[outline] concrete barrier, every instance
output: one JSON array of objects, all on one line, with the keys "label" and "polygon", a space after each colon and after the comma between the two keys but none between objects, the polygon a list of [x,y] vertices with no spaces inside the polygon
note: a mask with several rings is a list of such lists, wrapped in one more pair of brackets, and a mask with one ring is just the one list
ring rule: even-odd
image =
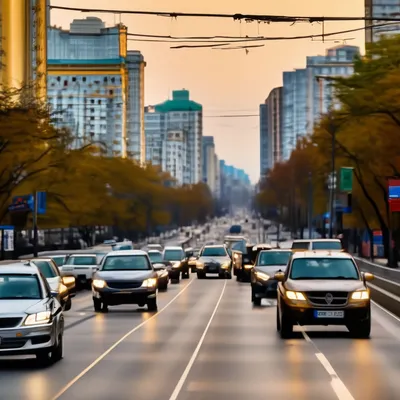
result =
[{"label": "concrete barrier", "polygon": [[355,256],[355,259],[359,267],[363,271],[372,273],[378,277],[382,277],[395,282],[400,283],[400,269],[395,268],[391,268],[377,264],[361,258]]}]

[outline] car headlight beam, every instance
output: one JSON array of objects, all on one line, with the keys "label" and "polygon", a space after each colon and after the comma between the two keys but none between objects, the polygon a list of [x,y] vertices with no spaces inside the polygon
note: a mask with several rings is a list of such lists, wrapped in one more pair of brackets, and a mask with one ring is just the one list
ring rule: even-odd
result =
[{"label": "car headlight beam", "polygon": [[175,269],[180,267],[181,265],[181,263],[180,262],[176,262],[172,267],[172,268],[176,268]]},{"label": "car headlight beam", "polygon": [[262,272],[255,272],[256,277],[261,280],[266,281],[268,281],[270,278],[271,277],[267,274]]},{"label": "car headlight beam", "polygon": [[141,286],[142,287],[148,288],[152,288],[156,287],[157,283],[157,279],[155,278],[151,278],[144,280]]},{"label": "car headlight beam", "polygon": [[353,300],[367,300],[370,298],[369,291],[367,290],[361,290],[352,293],[351,298]]},{"label": "car headlight beam", "polygon": [[105,287],[106,286],[106,282],[104,280],[98,279],[94,279],[92,283],[93,287],[98,288],[96,289],[101,289]]},{"label": "car headlight beam", "polygon": [[230,267],[230,263],[228,262],[229,263],[225,263],[221,265],[221,268],[224,269],[228,269]]},{"label": "car headlight beam", "polygon": [[286,291],[286,297],[290,300],[306,301],[306,299],[302,292],[288,291]]},{"label": "car headlight beam", "polygon": [[49,311],[45,311],[34,314],[32,314],[28,315],[24,323],[24,325],[29,326],[36,325],[40,325],[49,323],[51,320],[51,312]]}]

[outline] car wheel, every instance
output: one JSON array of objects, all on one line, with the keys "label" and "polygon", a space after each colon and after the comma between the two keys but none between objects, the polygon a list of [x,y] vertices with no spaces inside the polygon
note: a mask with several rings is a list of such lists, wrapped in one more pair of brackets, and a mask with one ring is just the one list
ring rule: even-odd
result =
[{"label": "car wheel", "polygon": [[280,320],[279,313],[279,309],[277,306],[276,313],[276,326],[277,332],[280,332]]},{"label": "car wheel", "polygon": [[72,305],[72,301],[71,298],[68,298],[68,299],[64,307],[64,311],[67,311],[71,310]]},{"label": "car wheel", "polygon": [[226,275],[226,279],[232,279],[232,274],[231,273],[227,273]]},{"label": "car wheel", "polygon": [[291,337],[293,333],[293,323],[284,313],[281,314],[280,329],[280,337],[283,339],[287,339]]},{"label": "car wheel", "polygon": [[101,312],[102,308],[102,303],[100,299],[94,298],[93,299],[94,311],[97,312]]},{"label": "car wheel", "polygon": [[171,283],[176,284],[178,284],[180,282],[180,278],[179,277],[177,278],[171,279]]},{"label": "car wheel", "polygon": [[355,325],[348,327],[349,330],[352,336],[356,338],[363,339],[367,339],[370,337],[371,329],[371,321],[369,317],[368,320],[360,322],[359,322]]},{"label": "car wheel", "polygon": [[57,346],[52,350],[51,355],[51,360],[54,364],[55,363],[59,361],[63,358],[63,335],[61,334],[59,335]]},{"label": "car wheel", "polygon": [[149,312],[153,312],[157,311],[158,308],[157,303],[157,299],[148,299],[147,303],[147,307]]},{"label": "car wheel", "polygon": [[261,300],[263,299],[255,297],[253,299],[253,304],[256,306],[261,306]]},{"label": "car wheel", "polygon": [[197,272],[197,278],[200,279],[205,279],[205,275],[203,273]]}]

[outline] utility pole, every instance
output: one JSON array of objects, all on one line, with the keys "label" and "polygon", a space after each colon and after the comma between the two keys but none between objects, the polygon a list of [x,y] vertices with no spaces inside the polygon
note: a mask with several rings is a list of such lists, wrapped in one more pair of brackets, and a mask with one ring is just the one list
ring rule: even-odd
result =
[{"label": "utility pole", "polygon": [[312,178],[312,174],[310,171],[308,174],[308,225],[309,235],[309,239],[312,239],[312,228],[313,210],[313,193]]},{"label": "utility pole", "polygon": [[336,131],[332,119],[332,114],[329,117],[329,131],[331,135],[332,139],[331,147],[331,174],[330,197],[330,207],[329,230],[329,238],[333,238],[334,225],[335,211],[335,191],[336,187],[335,160],[336,135]]},{"label": "utility pole", "polygon": [[34,200],[33,219],[33,253],[35,258],[38,257],[38,228],[37,224],[38,208],[38,193],[39,192],[35,191],[34,196]]}]

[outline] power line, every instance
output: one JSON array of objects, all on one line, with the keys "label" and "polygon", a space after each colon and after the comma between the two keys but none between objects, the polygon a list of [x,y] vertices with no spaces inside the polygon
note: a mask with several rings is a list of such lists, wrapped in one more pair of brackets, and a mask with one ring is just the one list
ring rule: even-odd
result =
[{"label": "power line", "polygon": [[311,23],[318,22],[351,21],[400,21],[400,17],[381,17],[377,18],[371,17],[336,17],[314,16],[290,16],[274,15],[252,14],[245,14],[237,13],[233,14],[213,13],[193,13],[181,12],[159,11],[127,10],[105,9],[71,7],[51,5],[48,8],[69,11],[75,11],[87,13],[102,13],[125,14],[142,15],[157,16],[173,18],[183,17],[206,18],[217,18],[232,19],[235,21],[243,21],[250,22],[254,21],[270,23],[273,22],[284,22],[288,23],[303,22]]}]

